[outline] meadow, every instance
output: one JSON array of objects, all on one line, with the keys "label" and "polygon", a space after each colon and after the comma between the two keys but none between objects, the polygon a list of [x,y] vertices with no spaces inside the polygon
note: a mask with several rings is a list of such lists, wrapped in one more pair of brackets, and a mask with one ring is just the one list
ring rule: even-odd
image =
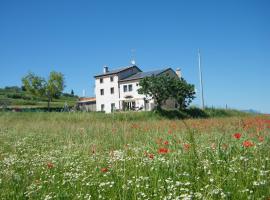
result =
[{"label": "meadow", "polygon": [[200,119],[171,120],[150,114],[140,113],[130,113],[106,115],[102,113],[24,113],[0,112],[0,199],[118,199],[122,200],[143,199],[240,199],[270,199],[270,143],[269,139],[270,127],[270,115],[223,117]]}]

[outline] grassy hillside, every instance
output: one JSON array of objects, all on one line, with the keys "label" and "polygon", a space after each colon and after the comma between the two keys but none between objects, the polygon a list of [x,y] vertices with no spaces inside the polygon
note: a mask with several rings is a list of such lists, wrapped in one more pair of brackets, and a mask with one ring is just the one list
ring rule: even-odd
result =
[{"label": "grassy hillside", "polygon": [[[0,106],[5,105],[9,107],[46,107],[47,105],[46,98],[42,98],[34,96],[24,91],[19,87],[15,86],[11,87],[0,88]],[[73,106],[78,98],[77,96],[73,96],[69,94],[63,93],[59,98],[55,99],[51,102],[51,107],[63,107],[66,101],[69,106]]]},{"label": "grassy hillside", "polygon": [[123,113],[107,115],[103,113],[24,113],[0,112],[0,199],[118,199],[122,200],[131,199],[214,199],[268,199],[270,195],[270,165],[269,148],[270,116],[232,117],[203,119],[171,120],[160,118],[154,113]]}]

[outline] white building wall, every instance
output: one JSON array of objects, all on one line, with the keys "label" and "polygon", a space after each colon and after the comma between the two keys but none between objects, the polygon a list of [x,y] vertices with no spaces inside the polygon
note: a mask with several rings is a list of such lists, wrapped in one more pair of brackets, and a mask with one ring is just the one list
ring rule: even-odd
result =
[{"label": "white building wall", "polygon": [[[138,93],[139,85],[139,80],[133,80],[135,81],[121,82],[120,83],[120,101],[127,100],[134,100],[137,108],[138,108],[142,107],[144,111],[145,105],[145,99],[147,99],[145,95],[141,94]],[[148,110],[152,110],[154,105],[153,106],[154,102],[152,99],[148,99],[149,101],[149,106],[151,103],[152,107],[151,105]],[[127,90],[128,91],[124,92],[124,88],[125,84],[127,86]],[[132,91],[129,91],[129,85],[132,85]],[[134,97],[131,99],[125,97],[127,97]],[[122,105],[120,105],[120,109],[122,109]]]},{"label": "white building wall", "polygon": [[[114,103],[115,105],[115,109],[119,109],[119,97],[118,80],[118,76],[114,75],[113,75],[109,76],[96,78],[95,83],[96,104],[96,110],[98,111],[102,111],[101,108],[102,105],[104,105],[104,110],[106,113],[110,113],[111,111],[111,104]],[[111,88],[114,88],[114,94],[111,94]],[[104,91],[104,95],[101,95],[101,89],[105,90]],[[103,83],[100,83],[100,79],[103,78]],[[111,76],[113,77],[113,81],[109,80]]]}]

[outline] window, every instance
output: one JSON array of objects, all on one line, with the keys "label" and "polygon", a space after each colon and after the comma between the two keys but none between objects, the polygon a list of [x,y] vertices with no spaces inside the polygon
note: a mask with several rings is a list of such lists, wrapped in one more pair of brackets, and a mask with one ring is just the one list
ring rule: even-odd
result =
[{"label": "window", "polygon": [[100,78],[100,83],[103,83],[103,78]]},{"label": "window", "polygon": [[100,89],[100,95],[104,95],[104,89]]},{"label": "window", "polygon": [[128,85],[129,92],[130,91],[132,91],[132,84]]},{"label": "window", "polygon": [[103,104],[101,104],[101,111],[104,111],[105,109],[105,105]]},{"label": "window", "polygon": [[111,111],[113,112],[115,109],[115,103],[111,103]]},{"label": "window", "polygon": [[112,75],[110,78],[111,83],[112,82],[114,81],[114,77]]},{"label": "window", "polygon": [[127,92],[127,85],[124,85],[123,88],[124,92]]},{"label": "window", "polygon": [[114,88],[112,88],[114,87],[110,88],[111,94],[114,94]]},{"label": "window", "polygon": [[136,86],[139,86],[139,83],[136,83]]}]

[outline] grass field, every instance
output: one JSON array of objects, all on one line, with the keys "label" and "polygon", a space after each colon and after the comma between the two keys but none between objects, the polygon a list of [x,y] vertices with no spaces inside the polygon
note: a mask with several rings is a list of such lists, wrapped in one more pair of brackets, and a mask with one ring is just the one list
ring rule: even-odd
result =
[{"label": "grass field", "polygon": [[0,112],[0,199],[143,199],[263,199],[270,199],[270,143],[269,139],[270,127],[270,115],[201,119],[175,120],[169,120],[149,114],[141,113],[114,114],[108,115],[101,113],[24,113]]}]

